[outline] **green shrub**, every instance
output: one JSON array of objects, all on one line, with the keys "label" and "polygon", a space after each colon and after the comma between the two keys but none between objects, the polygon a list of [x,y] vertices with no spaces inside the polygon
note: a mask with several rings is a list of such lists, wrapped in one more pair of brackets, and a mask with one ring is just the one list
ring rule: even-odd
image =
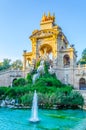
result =
[{"label": "green shrub", "polygon": [[84,100],[82,96],[79,92],[75,91],[73,91],[70,93],[71,99],[71,105],[74,106],[79,106],[80,104],[81,108],[84,104]]},{"label": "green shrub", "polygon": [[27,94],[26,94],[21,97],[21,101],[24,105],[29,106],[31,107],[32,103],[33,94],[31,93]]},{"label": "green shrub", "polygon": [[26,80],[24,78],[20,78],[15,80],[14,79],[13,86],[24,86],[26,84]]},{"label": "green shrub", "polygon": [[44,70],[46,74],[50,73],[48,71],[49,67],[49,63],[50,62],[46,61],[44,63]]},{"label": "green shrub", "polygon": [[14,88],[10,88],[6,91],[5,95],[9,97],[9,98],[13,98],[17,97],[16,89]]},{"label": "green shrub", "polygon": [[26,79],[27,83],[32,83],[32,78],[31,73],[28,73]]},{"label": "green shrub", "polygon": [[64,83],[60,89],[60,91],[66,95],[70,93],[73,89],[72,86],[68,85],[64,85]]},{"label": "green shrub", "polygon": [[6,91],[10,88],[4,87],[0,87],[0,100],[2,100],[5,96]]},{"label": "green shrub", "polygon": [[40,60],[36,62],[36,70],[38,68],[40,64]]},{"label": "green shrub", "polygon": [[41,77],[36,81],[35,86],[50,86],[61,87],[62,84],[61,83],[57,78],[49,74],[47,75],[45,75]]},{"label": "green shrub", "polygon": [[80,105],[82,107],[84,104],[84,100],[82,96],[79,92],[75,91],[71,91],[68,95],[64,95],[61,99],[61,104],[64,105],[65,105],[72,108],[78,108]]}]

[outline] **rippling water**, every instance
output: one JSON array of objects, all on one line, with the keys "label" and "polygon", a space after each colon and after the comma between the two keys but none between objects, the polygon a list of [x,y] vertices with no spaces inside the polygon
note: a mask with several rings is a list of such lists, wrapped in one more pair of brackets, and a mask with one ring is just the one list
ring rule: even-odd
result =
[{"label": "rippling water", "polygon": [[39,110],[39,114],[40,122],[36,124],[30,123],[29,120],[31,112],[31,111],[27,109],[28,110],[20,109],[22,110],[17,109],[1,108],[0,109],[0,130],[86,130],[86,111],[78,110],[56,110],[58,111],[54,110]]}]

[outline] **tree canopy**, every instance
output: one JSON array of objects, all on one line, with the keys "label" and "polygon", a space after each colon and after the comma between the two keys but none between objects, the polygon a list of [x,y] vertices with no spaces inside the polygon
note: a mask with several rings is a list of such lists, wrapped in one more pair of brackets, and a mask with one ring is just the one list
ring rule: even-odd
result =
[{"label": "tree canopy", "polygon": [[17,60],[13,62],[11,62],[11,59],[9,59],[5,58],[5,60],[4,58],[2,62],[0,62],[0,71],[5,70],[10,68],[17,69],[22,69],[23,65],[21,60]]},{"label": "tree canopy", "polygon": [[0,70],[4,70],[10,68],[11,64],[10,62],[12,61],[9,59],[3,59],[3,62],[0,63]]},{"label": "tree canopy", "polygon": [[21,60],[17,60],[13,62],[11,66],[13,69],[22,69],[23,65]]},{"label": "tree canopy", "polygon": [[82,57],[83,61],[85,61],[86,63],[86,48],[85,48],[82,53]]},{"label": "tree canopy", "polygon": [[80,64],[86,64],[86,48],[85,48],[82,53],[81,59],[77,62]]}]

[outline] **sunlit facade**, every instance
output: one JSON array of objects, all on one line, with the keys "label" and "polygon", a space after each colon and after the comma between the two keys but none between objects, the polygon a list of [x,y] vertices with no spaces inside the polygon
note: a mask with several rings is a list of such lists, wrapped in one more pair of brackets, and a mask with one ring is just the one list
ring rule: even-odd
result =
[{"label": "sunlit facade", "polygon": [[49,12],[48,15],[44,14],[40,22],[40,30],[34,30],[31,35],[30,38],[32,45],[32,52],[30,52],[24,51],[23,55],[24,59],[23,64],[23,70],[27,70],[32,67],[34,67],[35,63],[39,60],[51,60],[52,64],[52,67],[54,70],[58,79],[60,79],[63,83],[68,84],[74,85],[75,89],[86,90],[86,65],[81,66],[76,64],[77,58],[77,53],[73,45],[70,45],[66,37],[62,31],[62,30],[55,22],[55,15],[51,15]]}]

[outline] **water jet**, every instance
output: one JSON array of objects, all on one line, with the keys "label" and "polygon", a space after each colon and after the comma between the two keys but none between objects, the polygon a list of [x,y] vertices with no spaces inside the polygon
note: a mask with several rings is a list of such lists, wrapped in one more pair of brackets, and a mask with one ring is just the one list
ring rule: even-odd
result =
[{"label": "water jet", "polygon": [[38,117],[38,106],[37,102],[38,104],[38,99],[37,95],[36,90],[35,90],[33,98],[32,105],[31,118],[29,120],[30,122],[35,123],[40,121]]}]

